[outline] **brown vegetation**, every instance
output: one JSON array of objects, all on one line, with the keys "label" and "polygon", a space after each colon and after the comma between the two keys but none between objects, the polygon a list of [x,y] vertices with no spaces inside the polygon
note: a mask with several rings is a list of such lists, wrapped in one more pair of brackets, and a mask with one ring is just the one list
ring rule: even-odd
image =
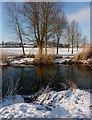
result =
[{"label": "brown vegetation", "polygon": [[80,72],[81,76],[87,78],[89,75],[90,77],[90,66],[80,65],[76,65],[75,63],[74,67],[77,72],[81,71]]},{"label": "brown vegetation", "polygon": [[0,61],[3,63],[9,63],[8,53],[7,55],[7,53],[4,53],[0,54]]},{"label": "brown vegetation", "polygon": [[33,54],[29,54],[25,56],[28,58],[34,58],[36,56]]},{"label": "brown vegetation", "polygon": [[74,88],[78,88],[77,87],[74,82],[70,81],[68,81],[68,85],[69,85],[71,92]]},{"label": "brown vegetation", "polygon": [[24,55],[17,55],[12,57],[14,58],[12,59],[17,59],[24,58]]},{"label": "brown vegetation", "polygon": [[33,62],[36,64],[54,64],[55,56],[56,55],[46,55],[38,53],[35,57]]},{"label": "brown vegetation", "polygon": [[28,58],[34,58],[36,56],[32,54],[28,54],[28,55],[23,56],[25,55],[19,55],[13,56],[13,59],[18,59],[27,57]]},{"label": "brown vegetation", "polygon": [[83,60],[92,59],[92,47],[87,47],[89,48],[83,48],[81,53],[77,54],[74,59],[75,60]]}]

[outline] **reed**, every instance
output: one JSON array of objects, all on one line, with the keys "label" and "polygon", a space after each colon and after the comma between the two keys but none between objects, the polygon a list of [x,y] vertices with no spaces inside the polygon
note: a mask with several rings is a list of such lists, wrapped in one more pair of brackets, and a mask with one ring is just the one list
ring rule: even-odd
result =
[{"label": "reed", "polygon": [[87,47],[89,48],[83,48],[81,53],[79,53],[75,56],[74,60],[83,60],[92,59],[92,47]]},{"label": "reed", "polygon": [[35,65],[36,64],[54,64],[55,56],[54,54],[44,55],[46,54],[40,54],[38,53],[35,57],[33,61]]},{"label": "reed", "polygon": [[5,63],[9,63],[8,53],[7,55],[7,53],[3,53],[3,51],[0,55],[0,62]]}]

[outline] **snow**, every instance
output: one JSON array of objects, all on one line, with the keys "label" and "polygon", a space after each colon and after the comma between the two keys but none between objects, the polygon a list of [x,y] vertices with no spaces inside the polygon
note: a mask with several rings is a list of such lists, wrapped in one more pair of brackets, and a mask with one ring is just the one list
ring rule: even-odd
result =
[{"label": "snow", "polygon": [[35,58],[23,58],[16,60],[17,59],[10,61],[10,64],[33,64],[33,59]]},{"label": "snow", "polygon": [[0,65],[7,65],[7,63],[4,63],[0,62]]},{"label": "snow", "polygon": [[56,64],[62,64],[66,62],[67,63],[69,63],[71,60],[71,58],[56,58],[55,61]]},{"label": "snow", "polygon": [[39,96],[35,102],[31,103],[25,103],[23,100],[23,96],[16,95],[15,98],[16,98],[13,102],[12,99],[7,99],[2,102],[2,106],[4,106],[0,109],[0,113],[3,119],[4,118],[90,118],[90,92],[85,90],[81,90],[77,88],[77,89],[61,91],[58,92],[54,91],[45,91]]},{"label": "snow", "polygon": [[[2,53],[7,53],[9,55],[18,55],[22,54],[22,48],[0,48],[0,51],[2,51]],[[72,49],[71,51],[71,47],[69,52],[68,53],[68,48],[59,48],[59,53],[57,54],[64,56],[74,56],[75,55],[79,52],[83,51],[82,50],[82,48],[79,48],[79,50],[77,53],[77,49],[75,48],[74,47],[74,52],[75,53],[71,54]],[[28,54],[35,54],[33,55],[37,54],[38,50],[38,48],[25,48],[25,53]],[[56,54],[57,48],[55,47],[51,48],[47,48],[48,55],[49,54]],[[43,51],[44,53],[44,48]]]},{"label": "snow", "polygon": [[[33,60],[35,59],[33,58],[22,58],[18,59],[10,60],[10,64],[12,65],[21,64],[30,64],[28,65],[32,64],[30,65],[34,64]],[[55,60],[55,64],[59,64],[68,63],[71,61],[71,58],[56,58]]]}]

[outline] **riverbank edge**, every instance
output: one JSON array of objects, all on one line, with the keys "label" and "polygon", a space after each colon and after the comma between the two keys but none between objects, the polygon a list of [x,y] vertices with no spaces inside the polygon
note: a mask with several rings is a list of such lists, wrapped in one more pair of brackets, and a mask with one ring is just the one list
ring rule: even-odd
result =
[{"label": "riverbank edge", "polygon": [[[68,57],[70,56],[66,57],[56,57],[54,61],[54,63],[52,63],[52,65],[57,64],[61,64],[70,65],[75,64],[79,64],[92,65],[92,59],[82,60],[74,60],[74,57]],[[14,59],[10,58],[8,63],[4,63],[0,62],[0,65],[6,65],[19,66],[26,66],[35,65],[34,60],[34,58],[29,58],[23,57],[25,58],[20,58]],[[44,65],[42,63],[39,65]],[[50,64],[45,64],[48,65]]]}]

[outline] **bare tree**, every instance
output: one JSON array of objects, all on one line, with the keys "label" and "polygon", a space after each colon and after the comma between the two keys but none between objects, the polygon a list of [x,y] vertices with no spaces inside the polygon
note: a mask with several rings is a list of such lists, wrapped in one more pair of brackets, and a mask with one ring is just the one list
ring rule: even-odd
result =
[{"label": "bare tree", "polygon": [[62,35],[63,31],[66,27],[67,23],[66,17],[63,11],[62,11],[57,15],[56,20],[56,25],[55,23],[56,27],[55,25],[56,32],[57,44],[57,55],[58,53],[59,45],[60,39]]},{"label": "bare tree", "polygon": [[66,41],[68,45],[68,53],[69,51],[71,39],[71,36],[70,25],[68,25],[67,30],[66,28],[65,35]]},{"label": "bare tree", "polygon": [[84,47],[85,47],[85,46],[87,43],[87,37],[85,35],[82,40],[82,43]]},{"label": "bare tree", "polygon": [[[39,49],[39,52],[42,53],[43,44],[45,47],[45,54],[47,54],[47,41],[52,38],[55,34],[55,31],[54,26],[56,17],[55,19],[55,17],[59,12],[57,11],[60,11],[57,3],[51,2],[32,2],[34,3],[30,2],[32,3],[24,3],[24,7],[22,11],[21,12],[26,18],[26,22],[28,25],[29,30],[30,32],[26,34],[27,36],[26,38],[30,40],[28,41],[34,42],[36,43]],[[34,41],[33,39],[34,37]]]},{"label": "bare tree", "polygon": [[[8,9],[9,17],[8,21],[9,23],[9,28],[10,26],[12,31],[14,31],[14,34],[15,32],[20,40],[22,48],[23,54],[24,56],[25,54],[23,43],[22,32],[21,21],[21,17],[19,17],[19,13],[18,12],[20,7],[19,6],[17,3],[6,3],[7,11]],[[12,33],[11,31],[9,32]]]},{"label": "bare tree", "polygon": [[77,31],[76,33],[77,22],[74,20],[73,20],[70,25],[71,37],[71,42],[72,48],[72,52],[73,54],[73,49],[76,38]]},{"label": "bare tree", "polygon": [[76,40],[77,38],[76,42],[77,52],[78,50],[81,39],[81,32],[80,31],[78,32],[77,33]]},{"label": "bare tree", "polygon": [[76,24],[76,33],[75,42],[77,49],[78,52],[79,45],[81,41],[81,30],[80,32],[78,21]]}]

